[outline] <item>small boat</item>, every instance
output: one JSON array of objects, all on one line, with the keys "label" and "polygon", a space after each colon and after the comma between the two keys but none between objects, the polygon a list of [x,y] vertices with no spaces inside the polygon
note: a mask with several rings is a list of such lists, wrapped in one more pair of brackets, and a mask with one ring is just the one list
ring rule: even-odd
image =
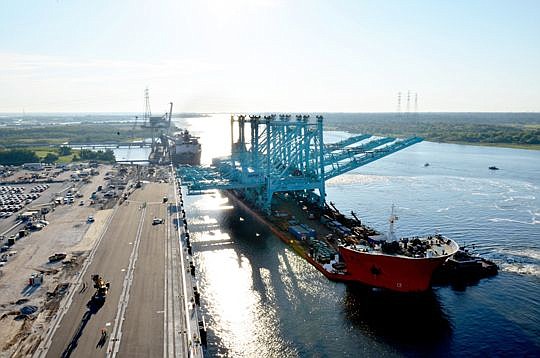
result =
[{"label": "small boat", "polygon": [[430,163],[426,162],[424,165],[424,167],[426,167],[430,166]]},{"label": "small boat", "polygon": [[495,166],[491,166],[487,168],[490,170],[499,170],[499,168]]},{"label": "small boat", "polygon": [[460,247],[460,249],[452,256],[439,268],[434,272],[434,282],[441,284],[453,282],[471,282],[479,280],[479,279],[493,276],[498,273],[498,267],[494,262],[473,254],[466,249]]}]

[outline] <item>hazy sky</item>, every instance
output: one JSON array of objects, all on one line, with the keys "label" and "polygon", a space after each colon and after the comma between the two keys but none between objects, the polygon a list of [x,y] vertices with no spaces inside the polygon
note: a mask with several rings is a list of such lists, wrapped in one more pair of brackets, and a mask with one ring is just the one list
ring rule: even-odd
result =
[{"label": "hazy sky", "polygon": [[400,1],[234,0],[146,0],[0,0],[0,112],[120,111],[133,112],[142,111],[144,87],[149,86],[153,112],[165,112],[168,102],[174,101],[176,111],[333,111],[340,112],[396,111],[398,92],[417,91],[419,111],[540,111],[540,1],[496,1],[452,0]]}]

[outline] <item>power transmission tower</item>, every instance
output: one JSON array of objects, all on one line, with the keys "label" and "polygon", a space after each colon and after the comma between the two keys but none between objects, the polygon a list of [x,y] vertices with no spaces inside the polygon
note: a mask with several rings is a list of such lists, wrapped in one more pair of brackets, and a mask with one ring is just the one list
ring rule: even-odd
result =
[{"label": "power transmission tower", "polygon": [[145,125],[149,125],[151,114],[150,104],[149,95],[149,90],[147,86],[145,89],[145,111],[143,119]]}]

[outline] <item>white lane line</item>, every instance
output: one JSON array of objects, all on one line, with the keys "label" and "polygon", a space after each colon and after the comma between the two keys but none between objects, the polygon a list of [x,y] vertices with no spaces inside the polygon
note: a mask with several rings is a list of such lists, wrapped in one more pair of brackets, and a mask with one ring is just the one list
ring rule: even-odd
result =
[{"label": "white lane line", "polygon": [[169,228],[169,223],[167,220],[167,226],[168,260],[168,272],[167,272],[169,279],[168,295],[169,309],[168,323],[169,337],[169,345],[168,343],[169,354],[174,357],[175,356],[175,342],[174,338],[175,334],[174,324],[175,316],[174,291],[174,280],[175,280],[173,271],[174,267],[171,261],[173,253],[172,250],[172,241],[169,236],[170,233]]},{"label": "white lane line", "polygon": [[170,332],[168,323],[170,319],[169,317],[170,313],[170,308],[169,285],[170,281],[169,268],[169,242],[168,238],[165,238],[165,246],[164,279],[164,313],[165,311],[164,320],[164,338],[163,355],[166,357],[171,357],[171,351],[170,346],[172,343],[170,337],[171,332]]},{"label": "white lane line", "polygon": [[168,312],[167,308],[168,294],[167,290],[168,288],[167,265],[167,242],[165,242],[164,253],[165,260],[164,261],[164,294],[163,311],[164,315],[163,322],[163,330],[164,334],[163,339],[163,356],[168,358],[167,349],[167,337],[168,339],[167,322]]},{"label": "white lane line", "polygon": [[109,342],[107,350],[107,357],[116,357],[119,350],[122,333],[122,326],[125,318],[125,314],[129,301],[129,293],[133,280],[133,276],[135,269],[135,264],[137,260],[141,236],[142,236],[142,231],[146,210],[145,206],[142,211],[137,231],[135,243],[132,250],[129,262],[128,270],[123,283],[123,289],[119,300],[118,307],[113,330]]},{"label": "white lane line", "polygon": [[[188,301],[188,293],[186,283],[186,271],[184,261],[184,251],[181,238],[181,229],[179,213],[179,205],[177,188],[176,181],[176,176],[174,175],[173,168],[171,168],[172,179],[174,188],[174,192],[176,205],[176,220],[178,231],[178,238],[177,236],[180,252],[180,266],[182,274],[181,275],[184,309],[184,316],[187,316],[189,312]],[[185,326],[186,327],[187,341],[187,346],[183,348],[188,352],[188,356],[192,357],[196,356],[196,351],[194,345],[191,327],[191,325],[187,320]]]},{"label": "white lane line", "polygon": [[18,220],[14,222],[16,223],[15,224],[2,233],[1,232],[0,236],[5,236],[7,234],[13,229],[21,224],[22,224],[22,220]]},{"label": "white lane line", "polygon": [[[182,344],[184,320],[182,318],[182,306],[179,278],[183,273],[179,271],[179,266],[177,260],[178,254],[178,249],[173,237],[170,237],[171,243],[171,262],[173,282],[173,291],[171,295],[173,297],[174,309],[174,336],[176,352],[176,355],[179,356],[181,351],[183,355],[186,351],[182,349]],[[169,234],[172,235],[171,231],[172,221],[169,224]]]},{"label": "white lane line", "polygon": [[94,257],[97,250],[102,240],[109,228],[110,223],[117,212],[119,207],[116,205],[114,210],[108,219],[101,234],[84,263],[79,273],[79,277],[75,283],[69,290],[67,294],[61,302],[57,313],[53,318],[45,337],[40,344],[33,357],[45,357],[49,350],[54,336],[64,315],[66,314],[72,303],[75,292],[78,292],[83,278]]}]

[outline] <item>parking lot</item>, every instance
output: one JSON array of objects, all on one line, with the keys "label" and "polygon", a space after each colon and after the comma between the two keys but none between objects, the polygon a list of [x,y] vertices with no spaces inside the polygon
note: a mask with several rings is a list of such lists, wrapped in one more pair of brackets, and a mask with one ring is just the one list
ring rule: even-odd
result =
[{"label": "parking lot", "polygon": [[30,187],[20,186],[0,186],[0,219],[11,217],[15,213],[23,209],[27,205],[38,199],[43,191],[47,190],[51,186],[48,184],[38,184]]}]

